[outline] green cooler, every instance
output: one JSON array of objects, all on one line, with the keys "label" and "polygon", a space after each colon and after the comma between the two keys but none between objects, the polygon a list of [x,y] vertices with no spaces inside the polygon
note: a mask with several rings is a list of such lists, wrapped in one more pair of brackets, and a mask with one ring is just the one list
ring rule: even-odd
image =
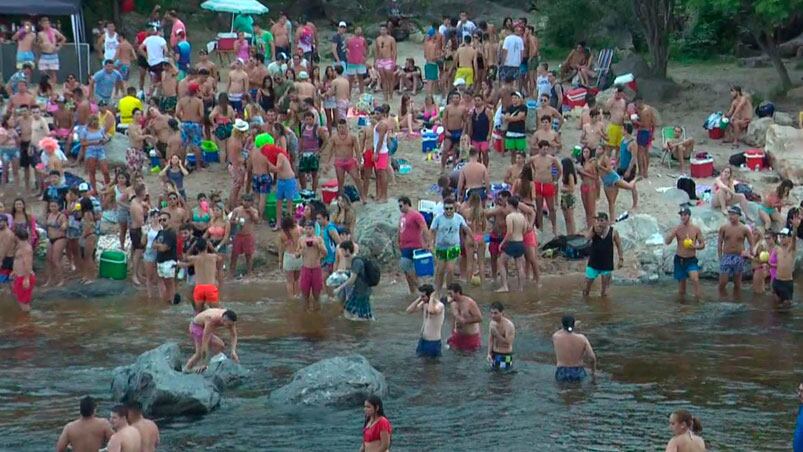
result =
[{"label": "green cooler", "polygon": [[99,273],[101,278],[117,280],[125,280],[127,277],[127,257],[125,252],[121,250],[104,250],[101,254],[99,261]]},{"label": "green cooler", "polygon": [[[267,195],[265,203],[265,208],[263,214],[264,219],[270,222],[276,222],[276,196],[275,192],[272,192]],[[302,204],[302,199],[298,196],[293,202],[294,209],[299,205]],[[286,213],[294,214],[294,210],[288,213],[285,205],[285,211]]]}]

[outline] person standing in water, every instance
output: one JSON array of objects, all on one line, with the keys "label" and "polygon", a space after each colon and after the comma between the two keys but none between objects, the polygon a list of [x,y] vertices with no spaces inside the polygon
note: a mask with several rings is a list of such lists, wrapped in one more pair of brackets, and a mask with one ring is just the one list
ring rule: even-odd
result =
[{"label": "person standing in water", "polygon": [[185,262],[178,264],[183,267],[193,267],[195,271],[195,283],[192,294],[195,310],[195,312],[200,312],[207,308],[212,306],[217,307],[219,302],[219,292],[217,276],[218,263],[224,260],[223,256],[216,253],[214,248],[203,238],[198,238],[195,243],[194,249],[198,254],[185,256]]},{"label": "person standing in water", "polygon": [[[225,344],[221,338],[214,334],[217,329],[223,327],[229,330],[231,337],[231,349],[230,358],[236,362],[240,362],[236,351],[238,339],[236,327],[237,317],[235,312],[227,309],[211,308],[197,314],[190,323],[189,332],[195,346],[195,352],[185,365],[182,371],[187,372],[193,371],[199,362],[207,361],[225,348]],[[196,370],[201,373],[206,370],[206,363]]]},{"label": "person standing in water", "polygon": [[[718,235],[718,254],[720,263],[718,288],[720,297],[724,299],[727,295],[726,288],[729,278],[733,278],[734,290],[734,298],[738,298],[741,290],[741,282],[745,257],[750,257],[750,251],[755,247],[754,238],[748,227],[740,222],[742,211],[739,207],[733,206],[728,209],[728,223],[721,226]],[[744,243],[746,239],[749,243],[749,249],[745,250]]]},{"label": "person standing in water", "polygon": [[610,284],[614,267],[614,246],[618,255],[618,263],[617,267],[621,268],[624,260],[621,243],[618,232],[613,229],[610,225],[608,215],[600,211],[596,218],[595,225],[586,233],[586,237],[591,241],[591,250],[585,272],[586,286],[583,292],[583,296],[588,296],[595,279],[601,276],[601,296],[605,297],[607,289]]},{"label": "person standing in water", "polygon": [[[795,266],[796,245],[797,239],[793,234],[793,230],[784,227],[779,233],[780,239],[780,245],[776,249],[777,262],[776,265],[776,275],[772,282],[772,289],[776,302],[780,308],[790,308],[792,304],[792,300],[794,292],[794,284],[793,277]],[[791,221],[795,231],[801,222],[800,217],[796,217]]]},{"label": "person standing in water", "polygon": [[693,417],[687,410],[677,410],[670,415],[669,422],[669,427],[674,436],[668,443],[666,448],[666,452],[705,452],[706,448],[705,443],[702,437],[698,436],[702,431],[702,426],[698,417]]},{"label": "person standing in water", "polygon": [[119,452],[142,451],[142,439],[138,430],[128,424],[126,407],[122,405],[116,405],[111,409],[110,421],[115,433],[110,437],[108,445],[107,452]]},{"label": "person standing in water", "polygon": [[686,291],[686,279],[691,280],[695,298],[699,300],[700,296],[699,271],[700,269],[696,255],[697,250],[702,250],[705,246],[705,242],[701,232],[700,228],[691,223],[691,212],[688,207],[684,207],[678,213],[681,221],[679,225],[672,229],[665,237],[665,244],[670,245],[673,241],[677,240],[677,250],[674,259],[674,278],[678,281],[679,287],[679,295],[684,298]]},{"label": "person standing in water", "polygon": [[416,351],[417,356],[421,357],[436,358],[440,357],[442,353],[442,346],[441,331],[445,315],[445,307],[443,303],[433,296],[434,288],[431,284],[423,284],[418,289],[421,295],[417,298],[407,307],[406,312],[412,314],[419,311],[423,311],[423,322],[420,336]]},{"label": "person standing in water", "polygon": [[127,420],[129,425],[139,431],[141,438],[141,452],[155,452],[160,441],[159,429],[153,420],[147,419],[143,416],[141,403],[136,401],[132,401],[126,404],[127,412]]},{"label": "person standing in water", "polygon": [[503,314],[504,308],[500,302],[495,302],[491,304],[490,313],[491,320],[489,324],[488,353],[487,358],[493,370],[507,370],[511,368],[513,364],[513,344],[516,332],[513,322]]},{"label": "person standing in water", "polygon": [[388,452],[390,449],[392,430],[392,426],[389,420],[385,416],[381,399],[375,395],[370,395],[364,403],[364,413],[365,419],[363,431],[363,442],[359,452]]},{"label": "person standing in water", "polygon": [[15,298],[21,310],[28,313],[31,309],[30,305],[32,301],[34,287],[36,282],[36,278],[33,269],[33,249],[30,243],[28,229],[17,226],[15,233],[17,240],[14,257],[11,276],[13,280],[11,287],[11,291]]},{"label": "person standing in water", "polygon": [[68,423],[63,429],[58,439],[56,446],[56,452],[66,452],[71,449],[74,452],[95,452],[102,448],[110,439],[114,433],[111,425],[108,420],[99,418],[95,416],[96,408],[96,402],[91,396],[86,396],[80,400],[80,418]]},{"label": "person standing in water", "polygon": [[570,315],[564,315],[561,320],[562,328],[555,332],[552,337],[556,358],[556,366],[555,379],[559,382],[579,382],[586,378],[587,374],[584,365],[584,359],[590,361],[591,367],[592,382],[595,382],[596,366],[596,358],[592,346],[584,334],[575,333],[575,318]]},{"label": "person standing in water", "polygon": [[463,294],[461,285],[457,283],[452,283],[447,286],[448,292],[448,299],[451,305],[451,309],[454,320],[452,333],[447,343],[458,351],[472,353],[480,349],[482,344],[481,332],[480,331],[482,319],[482,315],[476,301],[469,297]]}]

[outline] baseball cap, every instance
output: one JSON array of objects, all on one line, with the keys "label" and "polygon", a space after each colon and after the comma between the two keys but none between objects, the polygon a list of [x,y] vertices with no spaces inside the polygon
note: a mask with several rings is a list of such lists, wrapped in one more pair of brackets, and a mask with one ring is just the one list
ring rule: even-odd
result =
[{"label": "baseball cap", "polygon": [[282,52],[280,52],[277,58],[281,60],[286,60],[288,59],[286,53]]},{"label": "baseball cap", "polygon": [[575,324],[575,319],[573,316],[569,315],[564,315],[562,318],[561,323],[563,327],[566,331],[572,332],[574,328]]},{"label": "baseball cap", "polygon": [[78,191],[81,192],[85,192],[89,191],[89,184],[85,182],[78,184]]},{"label": "baseball cap", "polygon": [[783,236],[791,236],[793,235],[792,230],[788,229],[790,228],[785,227],[778,232],[778,235]]},{"label": "baseball cap", "polygon": [[730,214],[734,214],[740,216],[742,216],[742,211],[740,207],[736,206],[733,206],[728,209],[728,213]]},{"label": "baseball cap", "polygon": [[197,82],[190,82],[187,88],[189,92],[194,94],[195,93],[199,90],[200,86]]},{"label": "baseball cap", "polygon": [[512,95],[515,96],[520,97],[518,98],[523,98],[523,96],[520,92],[516,91],[517,92],[513,92]]},{"label": "baseball cap", "polygon": [[347,27],[347,23],[344,21],[340,21],[338,25],[338,27],[342,28],[346,28]]},{"label": "baseball cap", "polygon": [[466,83],[465,79],[461,78],[456,78],[453,83],[453,86],[462,86],[466,85]]},{"label": "baseball cap", "polygon": [[680,215],[691,215],[691,212],[689,208],[687,207],[682,207],[678,213]]},{"label": "baseball cap", "polygon": [[305,71],[301,71],[300,73],[299,71],[298,78],[300,80],[304,80],[309,79],[309,76],[307,72]]}]

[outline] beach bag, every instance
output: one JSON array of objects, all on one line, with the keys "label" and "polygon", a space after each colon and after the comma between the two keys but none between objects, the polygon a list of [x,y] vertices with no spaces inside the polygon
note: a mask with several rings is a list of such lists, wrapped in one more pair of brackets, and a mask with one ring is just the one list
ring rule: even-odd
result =
[{"label": "beach bag", "polygon": [[376,263],[372,260],[367,258],[357,258],[362,260],[364,264],[364,273],[363,277],[366,284],[371,287],[375,287],[379,284],[381,277],[381,272],[379,268]]},{"label": "beach bag", "polygon": [[721,122],[723,116],[722,112],[716,112],[709,115],[704,124],[703,128],[707,130],[718,128]]},{"label": "beach bag", "polygon": [[679,177],[676,184],[677,189],[679,189],[687,193],[690,200],[694,200],[698,198],[696,198],[696,184],[694,180],[688,177]]}]

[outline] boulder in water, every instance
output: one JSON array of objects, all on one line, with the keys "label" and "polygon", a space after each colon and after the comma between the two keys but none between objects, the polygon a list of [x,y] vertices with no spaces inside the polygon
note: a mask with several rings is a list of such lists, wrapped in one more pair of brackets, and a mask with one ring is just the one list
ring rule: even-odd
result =
[{"label": "boulder in water", "polygon": [[221,353],[211,359],[207,369],[203,374],[203,377],[212,382],[219,391],[240,385],[244,380],[250,376],[250,371],[241,365],[228,358],[225,354]]},{"label": "boulder in water", "polygon": [[353,407],[361,405],[366,398],[371,395],[386,396],[388,389],[384,375],[371,366],[367,359],[360,355],[342,356],[319,361],[296,372],[290,383],[274,391],[270,397],[271,401],[283,404],[314,406],[334,406]]},{"label": "boulder in water", "polygon": [[373,259],[384,266],[396,261],[400,254],[397,243],[398,229],[400,214],[397,201],[391,198],[387,203],[371,203],[361,207],[358,216],[354,233],[357,239],[361,255]]},{"label": "boulder in water", "polygon": [[767,129],[765,150],[772,155],[773,163],[773,167],[782,178],[789,179],[796,185],[803,184],[803,156],[800,151],[803,149],[803,131],[789,126],[772,125]]},{"label": "boulder in water", "polygon": [[644,214],[636,214],[623,221],[619,222],[614,225],[614,229],[618,231],[624,250],[631,250],[641,248],[645,245],[657,245],[662,243],[661,232],[658,222],[654,217]]},{"label": "boulder in water", "polygon": [[166,343],[139,356],[133,365],[115,368],[111,385],[112,399],[120,402],[137,401],[142,404],[144,412],[152,416],[166,416],[188,414],[206,414],[218,406],[221,399],[219,391],[212,381],[198,374],[185,374],[181,372],[182,361],[179,346],[175,343]]},{"label": "boulder in water", "polygon": [[58,300],[65,299],[85,299],[110,297],[124,295],[134,291],[132,286],[125,281],[112,280],[108,279],[99,279],[91,284],[85,285],[78,282],[69,283],[62,287],[47,288],[37,293],[37,299],[54,299]]}]

